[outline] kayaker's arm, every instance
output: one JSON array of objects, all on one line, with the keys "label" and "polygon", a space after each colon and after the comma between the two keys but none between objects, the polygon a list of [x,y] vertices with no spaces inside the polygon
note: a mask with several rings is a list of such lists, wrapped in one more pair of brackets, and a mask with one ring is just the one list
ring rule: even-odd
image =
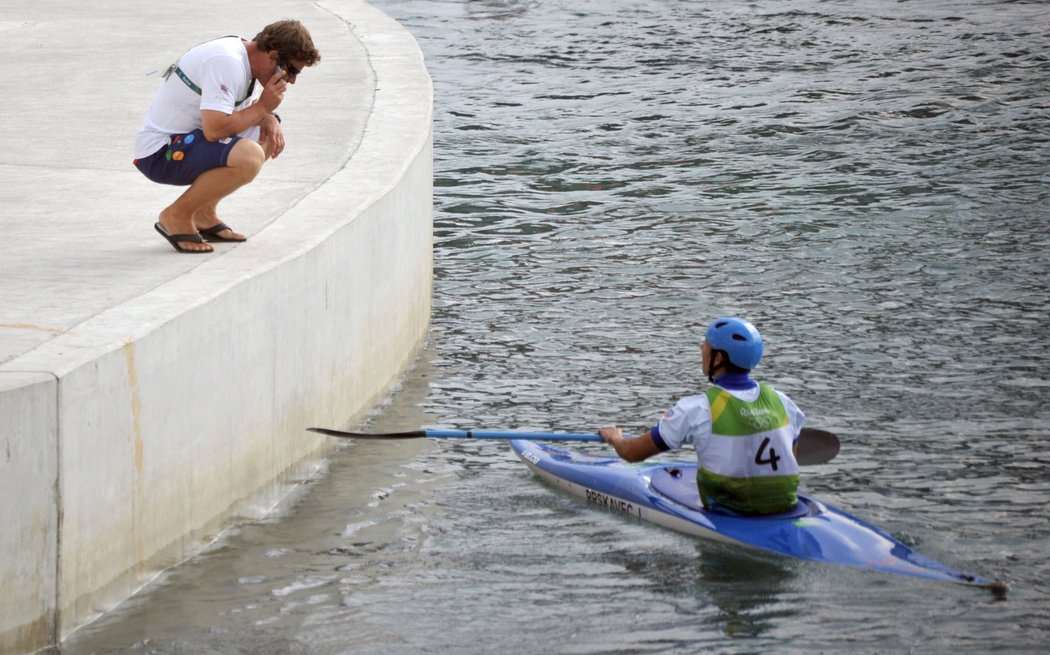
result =
[{"label": "kayaker's arm", "polygon": [[622,429],[615,427],[605,427],[597,431],[603,440],[613,446],[619,456],[629,462],[639,462],[659,453],[663,452],[655,442],[649,429],[639,437],[630,438],[624,437]]}]

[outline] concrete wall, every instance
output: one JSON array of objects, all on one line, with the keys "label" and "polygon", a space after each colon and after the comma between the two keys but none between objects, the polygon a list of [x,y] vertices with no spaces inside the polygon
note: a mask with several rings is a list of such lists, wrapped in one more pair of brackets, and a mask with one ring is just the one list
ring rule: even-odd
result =
[{"label": "concrete wall", "polygon": [[58,517],[57,383],[52,375],[27,373],[0,376],[0,528],[0,653],[18,653],[40,647],[55,631]]},{"label": "concrete wall", "polygon": [[[375,81],[374,103],[358,146],[344,166],[247,242],[155,288],[103,312],[0,367],[0,609],[0,652],[28,652],[55,642],[133,593],[158,572],[190,555],[238,515],[238,504],[280,484],[328,446],[324,438],[304,431],[309,425],[344,425],[367,410],[414,357],[428,330],[432,281],[432,87],[417,45],[408,33],[381,12],[357,0],[329,0],[317,5],[344,20],[366,49]],[[339,65],[337,57],[326,55],[325,65]]]}]

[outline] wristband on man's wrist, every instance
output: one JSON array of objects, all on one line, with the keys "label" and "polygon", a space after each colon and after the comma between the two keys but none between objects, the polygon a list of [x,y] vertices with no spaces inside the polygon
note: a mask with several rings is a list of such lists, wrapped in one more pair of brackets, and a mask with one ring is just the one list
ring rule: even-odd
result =
[{"label": "wristband on man's wrist", "polygon": [[282,122],[281,119],[281,117],[275,112],[274,112],[270,114],[276,119],[279,124]]}]

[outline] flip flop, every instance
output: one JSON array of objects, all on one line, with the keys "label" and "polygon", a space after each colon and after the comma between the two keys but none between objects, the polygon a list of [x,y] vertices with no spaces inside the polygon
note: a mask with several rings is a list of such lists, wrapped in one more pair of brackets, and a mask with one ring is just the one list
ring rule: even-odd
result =
[{"label": "flip flop", "polygon": [[171,234],[161,223],[157,222],[154,226],[156,231],[164,237],[172,246],[177,252],[195,254],[206,254],[214,251],[210,247],[206,250],[193,250],[182,248],[179,244],[183,242],[205,243],[200,234],[196,233],[190,234]]},{"label": "flip flop", "polygon": [[200,234],[206,241],[213,242],[242,242],[247,239],[233,239],[219,236],[219,233],[228,230],[232,230],[229,226],[222,222],[220,222],[213,226],[205,229],[198,230]]}]

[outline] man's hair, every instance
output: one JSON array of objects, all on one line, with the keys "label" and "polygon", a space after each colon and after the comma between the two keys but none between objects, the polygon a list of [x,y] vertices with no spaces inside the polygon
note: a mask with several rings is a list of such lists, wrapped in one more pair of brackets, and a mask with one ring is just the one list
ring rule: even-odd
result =
[{"label": "man's hair", "polygon": [[286,59],[302,60],[308,67],[314,65],[320,61],[321,57],[314,45],[310,33],[298,20],[284,20],[267,25],[252,39],[262,52],[277,51],[280,56]]}]

